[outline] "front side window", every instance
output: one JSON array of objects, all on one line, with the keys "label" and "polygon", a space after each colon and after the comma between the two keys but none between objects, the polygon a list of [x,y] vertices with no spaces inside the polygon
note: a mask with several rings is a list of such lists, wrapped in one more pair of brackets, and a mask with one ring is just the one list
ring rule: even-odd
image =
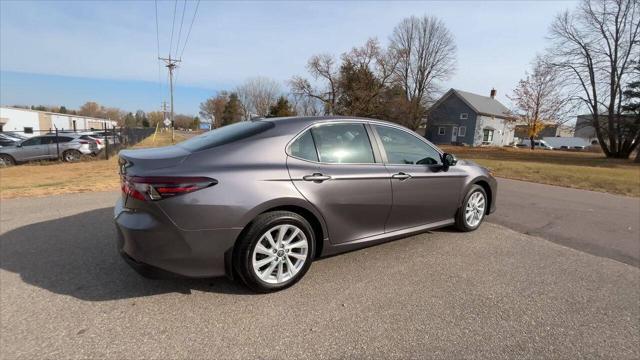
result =
[{"label": "front side window", "polygon": [[352,124],[326,124],[313,128],[311,131],[319,157],[319,162],[330,163],[339,163],[343,164],[356,163],[360,164],[369,163],[375,163],[372,147],[364,125],[354,123]]},{"label": "front side window", "polygon": [[34,137],[24,141],[22,144],[22,146],[26,146],[41,145],[42,143],[42,138],[38,137]]},{"label": "front side window", "polygon": [[290,147],[290,155],[299,158],[306,160],[318,162],[318,157],[316,149],[312,135],[310,130],[307,130],[306,132],[292,143]]},{"label": "front side window", "polygon": [[399,164],[403,165],[407,164],[438,165],[442,164],[439,152],[429,145],[415,136],[405,131],[396,128],[376,125],[376,129],[382,141],[384,149],[386,153],[389,164]]},{"label": "front side window", "polygon": [[483,142],[487,143],[491,143],[493,140],[493,136],[494,130],[490,129],[484,129],[483,132]]}]

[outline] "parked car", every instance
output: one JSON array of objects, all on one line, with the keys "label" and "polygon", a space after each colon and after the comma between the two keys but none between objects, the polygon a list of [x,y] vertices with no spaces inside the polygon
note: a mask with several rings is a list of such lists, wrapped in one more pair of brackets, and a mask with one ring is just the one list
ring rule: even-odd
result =
[{"label": "parked car", "polygon": [[95,141],[82,139],[80,135],[72,134],[66,134],[57,136],[57,144],[55,135],[35,136],[17,143],[15,145],[0,148],[0,166],[4,167],[27,161],[37,160],[58,159],[58,147],[61,158],[65,161],[72,162],[80,160],[81,156],[94,154],[97,150],[97,145]]},{"label": "parked car", "polygon": [[17,139],[6,135],[2,133],[0,133],[0,147],[11,146],[13,146],[16,142],[21,141]]},{"label": "parked car", "polygon": [[458,161],[415,133],[396,124],[376,120],[333,117],[294,117],[245,121],[214,130],[169,147],[120,151],[119,158],[123,192],[114,209],[119,249],[125,260],[143,275],[175,274],[191,277],[227,276],[238,278],[255,291],[264,292],[283,289],[297,282],[308,270],[312,259],[343,252],[453,224],[461,231],[473,231],[479,227],[485,216],[495,210],[496,181],[488,170],[470,161]]},{"label": "parked car", "polygon": [[120,136],[116,133],[108,131],[97,131],[99,132],[94,132],[92,136],[94,136],[103,140],[104,141],[106,135],[107,140],[108,138],[109,144],[120,144],[121,142]]},{"label": "parked car", "polygon": [[[543,149],[548,150],[552,150],[555,148],[551,146],[544,140],[534,140],[534,147]],[[517,147],[530,148],[531,146],[531,140],[529,139],[523,139],[518,145],[517,143]]]},{"label": "parked car", "polygon": [[17,132],[9,131],[4,131],[0,133],[0,135],[8,136],[17,140],[23,140],[28,139],[28,137],[24,135]]},{"label": "parked car", "polygon": [[97,146],[97,150],[95,152],[96,154],[100,151],[104,149],[106,146],[104,139],[99,138],[97,135],[92,133],[93,134],[81,134],[80,139],[86,140],[95,141]]}]

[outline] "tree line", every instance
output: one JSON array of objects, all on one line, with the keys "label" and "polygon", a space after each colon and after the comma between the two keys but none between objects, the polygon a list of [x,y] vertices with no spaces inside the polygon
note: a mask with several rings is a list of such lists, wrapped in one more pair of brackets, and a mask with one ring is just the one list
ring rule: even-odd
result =
[{"label": "tree line", "polygon": [[276,81],[265,78],[251,78],[231,92],[223,91],[217,95],[204,101],[200,106],[200,115],[218,126],[255,117],[302,115],[306,116],[325,115],[344,115],[382,118],[399,123],[415,130],[422,124],[429,104],[433,102],[442,82],[454,75],[456,60],[456,46],[452,35],[441,20],[430,16],[417,17],[412,16],[399,23],[392,32],[388,45],[384,46],[374,37],[361,46],[357,46],[339,56],[326,53],[312,56],[307,63],[307,69],[313,81],[303,76],[294,76],[287,83],[289,90],[286,94]]},{"label": "tree line", "polygon": [[[284,91],[278,82],[265,78],[252,78],[232,91],[224,91],[200,104],[200,116],[218,126],[258,117],[300,115],[342,115],[380,118],[401,124],[414,130],[427,121],[429,107],[443,92],[442,84],[454,74],[456,66],[456,50],[455,39],[442,21],[432,16],[412,16],[403,20],[394,28],[385,45],[374,38],[338,56],[326,53],[313,55],[307,62],[308,77],[295,75],[287,83],[289,91]],[[627,158],[640,144],[640,4],[637,0],[583,0],[574,10],[566,11],[555,17],[549,30],[548,45],[532,62],[531,68],[508,97],[513,103],[513,115],[517,123],[526,125],[531,140],[546,126],[564,124],[580,113],[590,113],[599,143],[607,157]]]}]

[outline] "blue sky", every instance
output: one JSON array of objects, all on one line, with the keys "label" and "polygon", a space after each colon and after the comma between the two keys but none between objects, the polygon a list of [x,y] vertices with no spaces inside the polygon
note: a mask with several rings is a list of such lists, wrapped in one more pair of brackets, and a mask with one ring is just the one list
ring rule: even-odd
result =
[{"label": "blue sky", "polygon": [[[284,83],[294,75],[306,75],[305,65],[310,55],[327,52],[338,55],[374,36],[385,44],[395,25],[405,17],[412,15],[434,15],[442,19],[455,36],[458,52],[458,68],[456,74],[443,87],[452,87],[483,94],[496,87],[499,99],[507,103],[506,95],[510,93],[536,54],[545,50],[548,25],[558,12],[575,7],[575,1],[528,1],[328,2],[222,2],[202,1],[177,75],[176,112],[196,114],[199,103],[219,90],[230,89],[252,76],[267,76]],[[138,109],[148,111],[157,110],[163,100],[167,100],[166,69],[158,67],[154,1],[91,1],[56,2],[0,1],[0,101],[3,105],[18,104],[61,104],[75,108],[89,100],[131,111]],[[160,53],[166,56],[169,50],[175,1],[158,1]],[[181,49],[196,3],[188,0],[180,44]],[[173,44],[175,52],[183,4],[181,0],[177,4],[177,16]]]}]

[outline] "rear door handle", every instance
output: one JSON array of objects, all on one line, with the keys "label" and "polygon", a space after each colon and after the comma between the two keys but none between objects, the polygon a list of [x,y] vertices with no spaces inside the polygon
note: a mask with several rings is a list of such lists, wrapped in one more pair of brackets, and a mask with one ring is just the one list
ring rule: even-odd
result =
[{"label": "rear door handle", "polygon": [[331,179],[331,176],[320,174],[322,173],[315,173],[311,175],[307,175],[303,176],[303,180],[308,181],[321,182]]},{"label": "rear door handle", "polygon": [[403,172],[398,172],[400,173],[393,174],[392,177],[394,179],[405,180],[411,178],[412,176]]}]

